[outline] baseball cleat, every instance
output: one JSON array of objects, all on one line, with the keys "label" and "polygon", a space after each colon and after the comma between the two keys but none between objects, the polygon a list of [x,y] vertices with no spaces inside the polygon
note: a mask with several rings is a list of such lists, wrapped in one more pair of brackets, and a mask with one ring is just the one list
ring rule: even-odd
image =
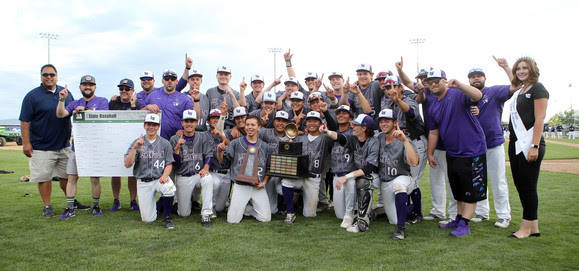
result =
[{"label": "baseball cleat", "polygon": [[417,224],[423,221],[423,217],[415,213],[412,213],[408,216],[407,221],[410,224]]},{"label": "baseball cleat", "polygon": [[130,203],[130,208],[128,208],[135,211],[139,211],[140,209],[139,210],[139,206],[136,201],[137,200],[132,200]]},{"label": "baseball cleat", "polygon": [[471,221],[476,223],[486,221],[490,219],[487,217],[485,217],[481,215],[477,215],[470,220]]},{"label": "baseball cleat", "polygon": [[103,214],[102,209],[98,206],[94,206],[92,209],[92,214],[95,216],[102,216]]},{"label": "baseball cleat", "polygon": [[494,225],[495,227],[504,228],[508,228],[508,227],[510,223],[510,219],[498,219],[497,223],[496,221]]},{"label": "baseball cleat", "polygon": [[213,208],[212,213],[210,216],[211,219],[216,219],[217,217],[217,213],[215,209],[216,208]]},{"label": "baseball cleat", "polygon": [[117,212],[121,207],[120,201],[118,199],[114,199],[113,205],[111,209],[108,211],[113,212]]},{"label": "baseball cleat", "polygon": [[291,213],[288,213],[285,218],[284,223],[287,225],[292,225],[294,222],[296,218],[296,215]]},{"label": "baseball cleat", "polygon": [[47,218],[54,217],[55,215],[52,207],[50,206],[48,206],[43,208],[43,216]]},{"label": "baseball cleat", "polygon": [[470,227],[465,221],[461,219],[458,223],[456,229],[450,233],[451,236],[462,237],[470,234]]},{"label": "baseball cleat", "polygon": [[85,205],[81,203],[77,200],[75,198],[74,205],[74,209],[81,210],[88,210],[92,208],[88,205]]},{"label": "baseball cleat", "polygon": [[396,225],[395,231],[393,232],[392,237],[393,240],[401,240],[405,239],[406,235],[405,231],[405,227],[404,226],[400,226]]},{"label": "baseball cleat", "polygon": [[352,232],[355,233],[360,232],[359,228],[358,227],[358,222],[356,222],[351,225],[353,226],[351,226],[346,229],[348,232]]},{"label": "baseball cleat", "polygon": [[75,216],[75,212],[74,209],[66,208],[64,212],[59,218],[61,220],[65,220],[67,219]]},{"label": "baseball cleat", "polygon": [[344,216],[343,220],[340,226],[341,227],[346,229],[352,226],[353,221],[353,217],[351,213],[346,213]]},{"label": "baseball cleat", "polygon": [[167,217],[163,219],[163,222],[166,228],[169,229],[175,229],[175,223],[174,225],[170,217]]},{"label": "baseball cleat", "polygon": [[423,216],[423,220],[427,221],[438,220],[443,220],[446,218],[443,216],[441,216],[433,214],[430,214],[428,215],[424,217]]},{"label": "baseball cleat", "polygon": [[211,220],[210,215],[205,215],[207,216],[202,216],[202,218],[201,223],[203,227],[210,227],[212,223],[211,224]]}]

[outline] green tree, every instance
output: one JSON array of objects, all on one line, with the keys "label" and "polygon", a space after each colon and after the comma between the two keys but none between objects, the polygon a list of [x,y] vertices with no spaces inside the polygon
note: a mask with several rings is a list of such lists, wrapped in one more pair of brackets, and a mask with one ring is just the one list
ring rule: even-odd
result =
[{"label": "green tree", "polygon": [[551,125],[564,125],[568,127],[570,125],[579,123],[579,111],[575,111],[575,110],[571,108],[562,112],[559,112],[549,119],[548,123]]}]

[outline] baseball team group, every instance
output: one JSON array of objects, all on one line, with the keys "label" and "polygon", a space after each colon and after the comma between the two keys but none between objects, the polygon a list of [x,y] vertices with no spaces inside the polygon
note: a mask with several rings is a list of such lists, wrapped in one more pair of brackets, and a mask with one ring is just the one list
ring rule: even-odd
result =
[{"label": "baseball team group", "polygon": [[[282,214],[286,225],[296,224],[296,214],[300,212],[306,217],[315,217],[317,213],[333,209],[341,227],[350,232],[363,232],[383,216],[393,227],[392,239],[402,241],[412,230],[405,225],[419,223],[424,220],[437,220],[440,228],[449,230],[451,236],[465,236],[471,233],[470,224],[491,219],[487,192],[487,179],[491,183],[496,216],[495,227],[506,228],[510,226],[511,212],[506,175],[503,129],[501,123],[504,103],[511,97],[508,151],[512,176],[523,208],[522,222],[511,238],[539,237],[537,181],[546,146],[542,134],[549,94],[539,80],[539,68],[531,57],[520,57],[511,67],[504,58],[493,58],[506,75],[504,85],[485,86],[486,73],[478,67],[465,72],[469,83],[448,78],[444,70],[437,68],[422,69],[413,79],[403,70],[403,58],[395,62],[395,72],[388,70],[375,73],[370,64],[359,64],[356,68],[356,79],[345,78],[341,72],[328,73],[329,84],[315,72],[305,73],[305,82],[298,81],[292,62],[292,53],[288,50],[284,55],[287,72],[285,81],[280,76],[266,86],[263,76],[256,74],[249,80],[250,92],[244,78],[236,91],[231,85],[232,68],[225,66],[217,66],[216,75],[218,85],[200,92],[204,74],[193,68],[193,60],[186,54],[183,75],[167,68],[162,74],[162,86],[155,88],[155,74],[151,71],[143,71],[139,77],[142,91],[136,93],[134,82],[128,78],[120,80],[117,95],[107,98],[96,96],[97,81],[93,75],[82,75],[79,86],[82,97],[75,100],[67,88],[57,85],[58,73],[55,65],[47,64],[41,67],[41,85],[31,90],[23,100],[20,116],[24,155],[29,156],[30,182],[36,182],[44,204],[43,217],[55,217],[51,201],[52,181],[58,181],[66,197],[67,206],[59,219],[66,220],[75,216],[78,210],[91,210],[94,216],[104,215],[100,203],[101,189],[100,176],[91,177],[92,207],[76,200],[78,176],[72,131],[71,116],[87,110],[147,110],[142,135],[125,147],[124,166],[133,169],[133,177],[128,177],[129,208],[139,212],[143,222],[154,222],[160,215],[166,229],[175,228],[171,215],[187,216],[200,211],[202,227],[209,227],[217,215],[226,215],[228,223],[240,223],[244,217],[252,217],[262,222],[270,222],[273,214]],[[281,142],[301,143],[301,154],[307,157],[308,172],[299,176],[280,177],[270,174],[272,155],[278,155]],[[423,216],[420,183],[428,163],[432,208]],[[113,203],[109,213],[121,209],[121,177],[111,177]],[[288,135],[288,126],[298,131],[295,137]],[[274,88],[283,83],[285,90],[277,92]],[[378,199],[372,199],[376,188]]]}]

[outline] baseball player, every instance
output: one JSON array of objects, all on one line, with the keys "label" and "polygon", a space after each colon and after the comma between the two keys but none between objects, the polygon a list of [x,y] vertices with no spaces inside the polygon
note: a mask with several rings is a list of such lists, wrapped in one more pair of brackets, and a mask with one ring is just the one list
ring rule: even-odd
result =
[{"label": "baseball player", "polygon": [[137,191],[141,217],[143,222],[151,222],[155,221],[157,217],[156,194],[160,194],[160,202],[163,208],[163,223],[167,229],[174,229],[175,225],[172,221],[170,216],[176,188],[173,182],[169,176],[172,170],[174,160],[173,155],[173,150],[169,141],[157,135],[160,127],[160,116],[156,114],[147,114],[145,118],[144,127],[146,131],[146,136],[141,136],[131,143],[125,156],[125,167],[129,168],[134,165],[133,170],[133,174],[137,179]]},{"label": "baseball player", "polygon": [[[252,92],[246,95],[245,98],[245,108],[246,106],[248,112],[252,112],[261,108],[261,104],[256,101],[256,100],[262,93],[262,91],[264,87],[264,80],[262,76],[257,74],[251,77],[250,86],[251,84]],[[244,103],[239,103],[242,104]]]},{"label": "baseball player", "polygon": [[[363,108],[363,102],[360,97],[360,93],[364,97],[375,112],[380,112],[380,100],[382,96],[382,92],[380,91],[378,82],[372,80],[373,75],[372,66],[368,64],[359,64],[356,70],[357,76],[357,81],[354,85],[358,87],[360,91],[359,93],[355,91],[354,92],[350,91],[354,88],[349,88],[350,92],[346,101],[351,101],[353,102],[348,104],[356,115],[363,113],[368,114],[369,112]],[[343,98],[340,102],[343,104],[344,100]]]},{"label": "baseball player", "polygon": [[573,124],[571,124],[568,129],[568,139],[571,140],[575,140],[575,128]]},{"label": "baseball player", "polygon": [[391,109],[384,109],[379,114],[378,118],[380,128],[382,132],[378,136],[380,158],[379,156],[378,172],[381,183],[380,188],[385,210],[389,223],[397,225],[392,235],[393,240],[403,240],[406,236],[405,225],[406,217],[409,211],[408,200],[408,193],[412,182],[411,177],[411,166],[417,166],[419,158],[412,144],[399,127],[397,121],[397,117]]},{"label": "baseball player", "polygon": [[[286,67],[288,75],[288,77],[293,78],[298,87],[298,90],[303,93],[307,104],[308,100],[310,94],[314,92],[319,92],[322,85],[324,74],[319,79],[317,73],[313,72],[307,72],[305,75],[304,80],[308,89],[303,88],[301,84],[297,80],[297,75],[291,62],[293,55],[289,49],[288,52],[284,53],[284,58],[286,63]],[[332,92],[330,96],[323,95],[319,96],[324,99],[326,103],[332,106],[337,106],[339,101]]]},{"label": "baseball player", "polygon": [[[65,108],[64,101],[68,95],[68,90],[65,88],[59,92],[60,99],[56,111],[57,118],[65,118],[74,115],[80,111],[93,110],[108,110],[108,99],[101,97],[94,96],[96,89],[96,82],[94,77],[90,75],[81,76],[80,88],[83,98],[69,103]],[[67,168],[68,180],[66,192],[67,206],[64,212],[58,219],[65,220],[71,217],[75,216],[74,205],[77,188],[78,175],[73,143],[71,155],[69,157]],[[93,205],[92,212],[94,216],[99,216],[103,215],[100,205],[101,186],[99,177],[91,177]]]},{"label": "baseball player", "polygon": [[190,87],[188,91],[185,94],[192,100],[194,104],[194,108],[197,113],[198,119],[198,125],[196,126],[196,130],[201,131],[207,131],[207,120],[210,109],[209,101],[206,95],[200,92],[200,88],[203,81],[203,76],[200,71],[196,69],[192,69],[188,76],[188,83]]},{"label": "baseball player", "polygon": [[[213,158],[211,161],[210,171],[214,182],[213,191],[213,210],[211,218],[217,218],[217,212],[221,212],[225,210],[229,197],[231,182],[228,169],[223,167],[216,158],[216,147],[213,150]],[[223,141],[227,145],[229,141],[222,131],[217,128],[217,124],[221,116],[226,114],[227,110],[213,109],[210,112],[208,120],[210,137],[213,141],[212,144],[214,147]]]},{"label": "baseball player", "polygon": [[[359,114],[352,122],[352,132],[348,134],[341,133],[337,134],[331,131],[328,132],[332,138],[336,139],[338,144],[349,147],[352,151],[332,155],[339,155],[345,157],[341,160],[344,169],[353,169],[345,174],[341,173],[335,173],[333,182],[335,188],[334,195],[337,195],[339,191],[344,190],[346,206],[346,214],[341,226],[346,228],[349,232],[363,232],[368,229],[370,220],[369,215],[371,209],[373,192],[373,180],[378,178],[377,172],[379,144],[377,138],[374,137],[374,132],[373,128],[374,124],[372,117],[364,114]],[[346,221],[346,218],[352,217],[355,203],[353,202],[357,202],[358,216],[352,221]],[[334,197],[334,203],[335,209],[338,204],[337,197]]]},{"label": "baseball player", "polygon": [[[119,91],[119,96],[115,99],[111,99],[109,102],[109,110],[136,110],[141,107],[137,100],[137,98],[134,94],[134,82],[130,79],[126,78],[121,80],[118,85]],[[109,211],[114,212],[118,211],[121,207],[120,197],[121,183],[121,177],[111,177],[111,184],[114,201],[113,200],[113,205]],[[138,212],[139,208],[136,199],[137,194],[136,183],[136,177],[128,177],[128,187],[130,195],[130,209]]]},{"label": "baseball player", "polygon": [[206,132],[196,133],[195,128],[198,122],[195,110],[184,110],[182,124],[184,133],[180,136],[175,135],[171,137],[170,142],[173,148],[174,165],[176,176],[176,181],[178,210],[177,211],[180,216],[189,216],[191,213],[191,199],[194,188],[200,184],[202,194],[201,223],[203,227],[207,227],[211,226],[211,216],[213,212],[213,179],[209,172],[210,167],[213,154],[213,141]]},{"label": "baseball player", "polygon": [[268,91],[263,94],[263,100],[261,104],[261,108],[249,113],[251,115],[257,116],[260,118],[264,128],[273,128],[273,124],[275,116],[276,110],[276,94],[272,91]]},{"label": "baseball player", "polygon": [[563,129],[562,125],[558,124],[560,125],[557,125],[556,129],[557,133],[557,139],[561,139],[562,137],[562,133]]},{"label": "baseball player", "polygon": [[306,125],[307,135],[298,136],[295,141],[302,143],[302,155],[309,155],[309,177],[300,179],[282,179],[282,189],[287,211],[287,214],[284,223],[290,226],[294,222],[296,217],[294,209],[293,197],[295,189],[303,189],[303,215],[306,217],[315,217],[317,207],[321,176],[323,170],[327,162],[326,158],[334,140],[325,135],[321,135],[320,127],[323,123],[320,113],[316,111],[310,111],[306,117]]},{"label": "baseball player", "polygon": [[[143,90],[137,94],[137,100],[142,106],[146,105],[145,100],[147,96],[155,90],[162,90],[164,87],[155,88],[154,85],[155,84],[154,73],[151,71],[143,71],[139,77],[141,82],[141,86]],[[182,76],[177,83],[175,87],[176,91],[179,92],[185,88],[187,84],[188,73],[193,63],[192,58],[191,60],[186,53],[185,58],[185,68]],[[115,96],[110,99],[114,100]]]},{"label": "baseball player", "polygon": [[212,109],[219,108],[221,103],[225,98],[229,110],[225,117],[225,128],[232,128],[235,124],[233,118],[233,109],[240,106],[238,102],[240,95],[238,91],[232,89],[229,85],[231,78],[231,69],[227,66],[219,66],[217,69],[217,73],[216,77],[218,82],[218,86],[211,88],[206,91],[206,94],[210,102],[210,108]]},{"label": "baseball player", "polygon": [[[245,128],[247,135],[233,140],[227,145],[220,143],[217,148],[217,157],[222,166],[226,167],[230,167],[230,178],[235,182],[231,194],[231,202],[228,209],[227,218],[227,223],[237,223],[241,222],[247,206],[251,201],[252,207],[252,215],[259,221],[268,223],[271,219],[271,215],[270,206],[267,193],[264,188],[270,178],[265,174],[268,168],[269,156],[271,152],[269,145],[258,138],[258,133],[261,126],[258,116],[247,116],[245,123]],[[255,183],[244,182],[239,176],[245,176],[258,178]],[[241,167],[245,165],[245,169]]]}]

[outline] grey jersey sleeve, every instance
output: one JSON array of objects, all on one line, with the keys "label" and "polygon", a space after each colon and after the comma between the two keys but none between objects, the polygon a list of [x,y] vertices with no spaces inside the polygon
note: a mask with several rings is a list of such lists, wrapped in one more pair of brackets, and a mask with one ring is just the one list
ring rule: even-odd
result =
[{"label": "grey jersey sleeve", "polygon": [[350,133],[346,132],[341,134],[346,138],[346,144],[344,145],[339,144],[337,141],[333,143],[331,148],[330,167],[332,172],[337,174],[342,173],[348,173],[355,170],[354,157],[355,144],[357,144],[357,138]]}]

